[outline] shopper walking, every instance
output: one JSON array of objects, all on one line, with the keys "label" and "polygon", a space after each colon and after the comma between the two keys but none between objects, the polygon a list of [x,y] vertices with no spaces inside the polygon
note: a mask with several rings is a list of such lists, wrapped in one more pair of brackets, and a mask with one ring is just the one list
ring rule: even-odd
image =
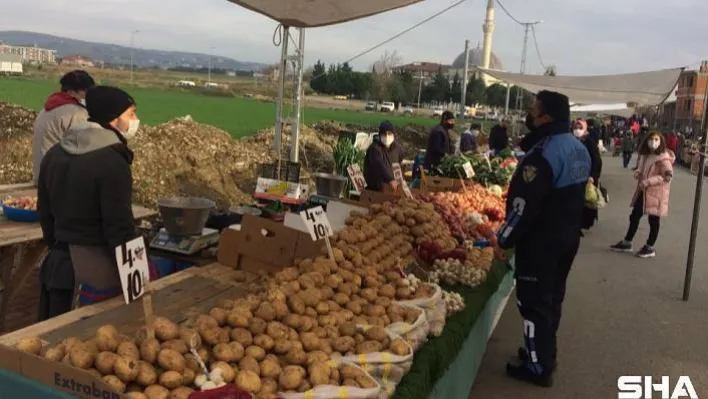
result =
[{"label": "shopper walking", "polygon": [[646,244],[635,254],[639,257],[647,258],[656,256],[654,246],[658,237],[660,226],[660,218],[668,215],[669,204],[670,184],[673,174],[673,163],[675,159],[674,153],[667,149],[664,136],[657,132],[652,132],[640,146],[638,163],[639,167],[635,172],[634,176],[637,181],[637,185],[632,200],[632,211],[629,218],[629,226],[624,239],[611,246],[612,250],[623,252],[633,252],[632,242],[637,231],[641,218],[646,214],[648,219],[650,230]]},{"label": "shopper walking", "polygon": [[520,363],[509,363],[506,370],[510,377],[550,388],[557,355],[556,336],[561,316],[561,308],[566,288],[566,281],[580,243],[581,221],[585,199],[585,186],[589,178],[591,163],[590,156],[585,146],[570,133],[570,107],[568,97],[556,92],[542,91],[537,94],[531,110],[535,127],[533,133],[543,137],[527,153],[518,166],[512,178],[507,195],[506,210],[507,218],[498,235],[498,243],[501,248],[515,248],[515,270],[517,302],[524,324],[525,348],[519,350]]},{"label": "shopper walking", "polygon": [[500,123],[496,125],[491,129],[489,137],[489,147],[492,152],[494,156],[498,156],[504,149],[508,148],[509,144],[508,129],[508,119],[502,119]]},{"label": "shopper walking", "polygon": [[120,294],[120,280],[115,258],[115,248],[137,236],[135,228],[131,202],[132,192],[131,166],[133,154],[127,145],[127,139],[135,135],[139,126],[134,99],[121,89],[105,86],[98,86],[87,91],[86,102],[89,118],[87,122],[72,127],[59,143],[48,151],[40,165],[38,193],[38,205],[44,242],[51,248],[69,252],[73,266],[76,286],[82,286],[82,295],[94,300],[99,300]]},{"label": "shopper walking", "polygon": [[[588,129],[588,125],[586,121],[582,119],[578,119],[574,123],[573,135],[580,140],[587,150],[591,160],[590,173],[588,183],[593,185],[599,189],[601,170],[602,172],[602,159],[598,145],[598,142],[593,134]],[[581,229],[588,230],[593,227],[598,218],[598,211],[597,207],[591,207],[586,205],[583,210]]]},{"label": "shopper walking", "polygon": [[634,150],[635,145],[634,142],[634,138],[631,132],[625,132],[621,142],[622,155],[623,167],[627,168],[631,160]]}]

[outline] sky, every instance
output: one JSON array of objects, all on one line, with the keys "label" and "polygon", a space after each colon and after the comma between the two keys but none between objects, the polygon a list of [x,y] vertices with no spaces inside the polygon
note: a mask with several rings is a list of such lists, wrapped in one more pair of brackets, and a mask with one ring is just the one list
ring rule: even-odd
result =
[{"label": "sky", "polygon": [[[674,2],[651,0],[502,0],[502,4],[520,21],[543,21],[536,29],[541,61],[537,55],[531,35],[529,39],[526,73],[543,73],[544,65],[555,64],[559,75],[592,75],[634,72],[690,65],[693,69],[701,59],[708,59],[708,31],[704,27],[708,4],[705,0],[678,0]],[[213,48],[215,53],[244,61],[272,63],[279,59],[280,51],[272,42],[277,22],[224,0],[11,0],[3,2],[0,18],[0,29],[33,31],[84,40],[129,45],[131,30],[140,29],[135,41],[137,47],[207,53]],[[486,0],[468,0],[461,5],[380,48],[351,62],[355,69],[366,70],[386,51],[397,53],[403,63],[425,61],[449,64],[463,51],[465,38],[475,46],[483,40],[482,26],[486,9]],[[452,0],[426,0],[410,6],[367,18],[338,25],[306,30],[305,62],[310,65],[320,59],[327,63],[343,62],[456,2]],[[519,72],[525,29],[512,21],[497,5],[493,51],[501,60],[506,70]]]}]

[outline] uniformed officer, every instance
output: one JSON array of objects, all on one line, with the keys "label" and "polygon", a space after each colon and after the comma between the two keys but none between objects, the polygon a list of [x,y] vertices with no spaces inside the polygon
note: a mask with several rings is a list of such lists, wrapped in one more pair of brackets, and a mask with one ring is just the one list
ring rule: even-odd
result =
[{"label": "uniformed officer", "polygon": [[498,235],[498,241],[501,248],[515,248],[515,270],[517,303],[523,320],[525,347],[518,350],[519,361],[507,364],[507,373],[510,377],[546,387],[552,386],[552,375],[556,365],[556,337],[561,315],[561,307],[565,294],[567,277],[580,243],[581,218],[585,201],[585,187],[590,171],[590,157],[584,145],[574,137],[570,130],[570,106],[567,96],[554,92],[542,91],[537,94],[531,112],[535,128],[534,133],[543,136],[527,153],[518,166],[509,186],[506,208],[506,220]]}]

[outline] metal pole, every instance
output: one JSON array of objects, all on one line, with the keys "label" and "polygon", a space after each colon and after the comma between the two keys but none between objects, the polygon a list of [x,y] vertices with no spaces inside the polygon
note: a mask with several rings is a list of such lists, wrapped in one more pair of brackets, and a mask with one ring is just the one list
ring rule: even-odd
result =
[{"label": "metal pole", "polygon": [[470,41],[465,39],[465,54],[464,73],[462,81],[462,85],[460,107],[460,118],[464,119],[466,115],[466,96],[467,86],[469,67],[469,50]]},{"label": "metal pole", "polygon": [[214,47],[211,47],[211,50],[209,56],[208,75],[208,83],[211,83],[211,79],[212,65],[213,59],[212,61],[213,55]]},{"label": "metal pole", "polygon": [[420,109],[421,101],[421,95],[423,83],[423,74],[422,65],[421,63],[419,82],[419,86],[418,95],[417,108]]},{"label": "metal pole", "polygon": [[283,103],[285,80],[285,76],[287,67],[289,32],[289,27],[284,25],[282,29],[281,50],[281,55],[278,80],[278,93],[276,105],[276,117],[274,143],[273,145],[280,155],[281,147],[281,142],[283,127],[282,113],[283,109]]},{"label": "metal pole", "polygon": [[506,99],[505,104],[505,115],[507,118],[509,114],[510,94],[511,84],[509,83],[507,83]]},{"label": "metal pole", "polygon": [[299,162],[299,132],[301,113],[303,90],[304,55],[305,39],[305,28],[298,28],[299,36],[297,54],[297,67],[295,85],[295,116],[292,125],[291,147],[290,154],[290,160],[293,162]]},{"label": "metal pole", "polygon": [[[690,293],[697,237],[697,233],[700,217],[700,213],[706,154],[706,145],[708,141],[708,136],[706,116],[708,108],[708,86],[707,84],[703,99],[703,109],[700,130],[702,134],[701,142],[698,149],[699,153],[699,161],[696,180],[696,185],[692,220],[690,234],[683,292],[683,301],[688,301]],[[701,76],[700,70],[698,76]],[[691,110],[692,115],[694,110]]]},{"label": "metal pole", "polygon": [[139,30],[133,30],[132,32],[131,30],[130,43],[130,84],[133,85],[133,76],[134,56],[134,38],[135,34],[139,33]]}]

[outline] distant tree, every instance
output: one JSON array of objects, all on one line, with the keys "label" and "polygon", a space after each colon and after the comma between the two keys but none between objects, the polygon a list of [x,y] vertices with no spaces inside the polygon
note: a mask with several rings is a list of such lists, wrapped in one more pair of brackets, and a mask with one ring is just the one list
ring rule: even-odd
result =
[{"label": "distant tree", "polygon": [[475,73],[471,77],[468,82],[466,92],[466,104],[471,105],[476,105],[484,102],[485,98],[485,93],[486,87],[484,82],[482,78]]},{"label": "distant tree", "polygon": [[534,94],[524,89],[517,86],[512,86],[510,93],[510,102],[512,102],[509,107],[516,104],[517,95],[521,90],[522,98],[521,109],[526,110],[530,109],[534,100]]},{"label": "distant tree", "polygon": [[315,91],[324,93],[327,84],[326,67],[324,63],[319,59],[313,67],[310,82],[311,88]]},{"label": "distant tree", "polygon": [[544,73],[545,76],[557,76],[557,74],[556,67],[553,65],[551,65],[547,67],[545,72]]},{"label": "distant tree", "polygon": [[453,80],[450,86],[449,96],[454,102],[458,102],[461,100],[462,90],[462,84],[460,75],[456,72],[453,78]]},{"label": "distant tree", "polygon": [[504,107],[506,103],[506,95],[507,89],[505,85],[497,83],[488,86],[485,90],[484,95],[484,99],[483,103],[489,106],[494,107]]}]

